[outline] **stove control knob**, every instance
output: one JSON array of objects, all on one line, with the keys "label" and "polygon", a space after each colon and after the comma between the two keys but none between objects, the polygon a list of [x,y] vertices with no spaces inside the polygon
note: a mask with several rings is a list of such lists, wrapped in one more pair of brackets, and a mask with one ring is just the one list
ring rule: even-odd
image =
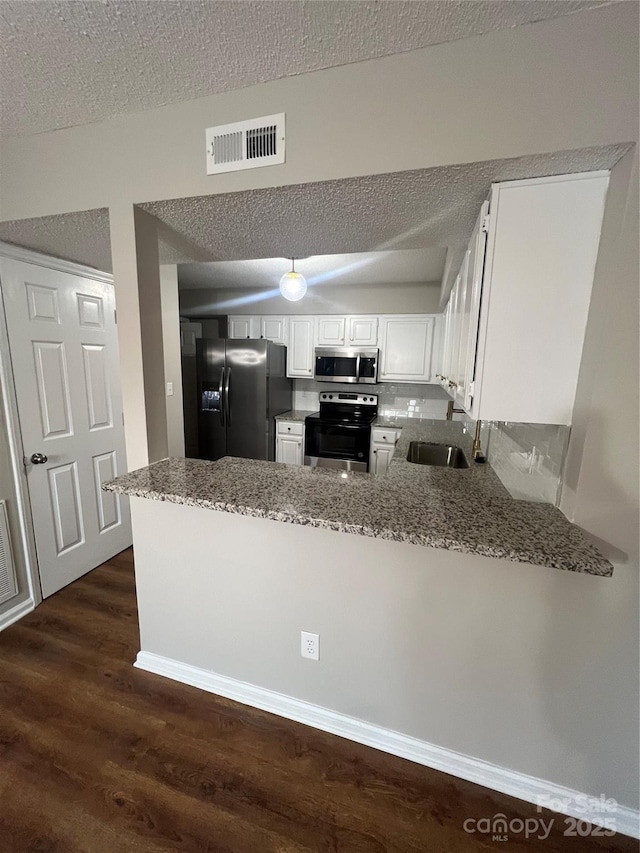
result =
[{"label": "stove control knob", "polygon": [[329,399],[333,399],[333,395],[329,395]]}]

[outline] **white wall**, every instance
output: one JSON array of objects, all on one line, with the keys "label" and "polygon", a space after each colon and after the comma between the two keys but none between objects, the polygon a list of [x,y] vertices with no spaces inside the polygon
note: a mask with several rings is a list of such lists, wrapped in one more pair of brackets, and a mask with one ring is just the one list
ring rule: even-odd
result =
[{"label": "white wall", "polygon": [[[127,457],[129,471],[168,456],[168,432],[166,399],[163,312],[163,303],[160,272],[157,220],[142,210],[128,203],[124,203],[110,213],[110,230],[118,322],[119,355]],[[164,298],[165,302],[169,299],[168,286],[166,281]],[[177,290],[177,283],[174,276],[173,290]]]},{"label": "white wall", "polygon": [[25,549],[26,545],[24,541],[20,524],[17,489],[12,468],[8,431],[4,413],[4,391],[0,376],[0,500],[6,500],[12,546],[12,551],[19,594],[0,606],[0,617],[9,610],[30,598]]},{"label": "white wall", "polygon": [[[184,102],[88,125],[3,141],[0,219],[17,219],[114,205],[125,200],[131,203],[413,169],[629,141],[637,137],[637,3],[622,4],[383,58],[279,80],[233,92]],[[205,127],[283,111],[287,114],[287,162],[283,165],[213,176],[205,175]]]},{"label": "white wall", "polygon": [[[337,711],[458,752],[590,794],[614,797],[622,804],[637,808],[637,730],[628,720],[627,682],[638,661],[620,626],[629,624],[636,608],[634,579],[627,573],[604,578],[197,508],[136,498],[132,502],[142,649]],[[320,661],[315,664],[300,657],[300,630],[320,633]],[[158,538],[157,529],[177,531],[172,541]],[[177,555],[189,573],[175,571]]]},{"label": "white wall", "polygon": [[602,547],[617,549],[617,558],[627,560],[630,568],[638,565],[639,485],[639,450],[638,415],[640,404],[638,301],[638,284],[640,277],[638,258],[638,149],[624,157],[612,171],[579,377],[561,507],[567,515],[602,541]]},{"label": "white wall", "polygon": [[[422,283],[359,285],[325,285],[309,288],[304,299],[296,303],[288,302],[278,293],[266,289],[185,289],[180,291],[180,311],[183,316],[203,316],[210,313],[235,315],[240,314],[332,314],[439,313],[440,283]],[[267,293],[274,294],[265,299]]]},{"label": "white wall", "polygon": [[183,408],[180,315],[177,284],[178,278],[176,265],[160,265],[160,281],[163,337],[164,375],[165,384],[172,383],[173,394],[169,395],[167,387],[166,406],[167,432],[167,456],[185,456],[185,442]]}]

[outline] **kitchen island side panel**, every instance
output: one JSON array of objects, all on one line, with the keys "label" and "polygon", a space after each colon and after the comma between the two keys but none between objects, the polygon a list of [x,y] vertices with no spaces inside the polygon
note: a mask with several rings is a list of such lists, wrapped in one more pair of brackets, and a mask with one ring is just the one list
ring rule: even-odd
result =
[{"label": "kitchen island side panel", "polygon": [[[630,757],[637,754],[637,733],[632,706],[615,698],[624,694],[624,674],[637,664],[632,632],[615,628],[629,623],[630,606],[637,593],[637,578],[629,566],[616,566],[614,578],[602,578],[512,562],[141,498],[131,498],[142,650],[326,708],[470,756],[595,795],[603,792],[630,806],[637,797],[637,775]],[[320,659],[317,663],[300,657],[300,631],[320,634]],[[597,671],[588,663],[597,654]]]}]

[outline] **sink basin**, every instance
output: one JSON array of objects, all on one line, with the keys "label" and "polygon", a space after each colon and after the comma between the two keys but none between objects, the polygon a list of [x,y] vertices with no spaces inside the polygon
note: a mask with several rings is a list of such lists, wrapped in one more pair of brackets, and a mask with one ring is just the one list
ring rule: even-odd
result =
[{"label": "sink basin", "polygon": [[469,468],[469,464],[461,448],[454,445],[441,444],[429,442],[415,441],[411,441],[408,449],[407,460],[412,463],[426,465],[459,468]]}]

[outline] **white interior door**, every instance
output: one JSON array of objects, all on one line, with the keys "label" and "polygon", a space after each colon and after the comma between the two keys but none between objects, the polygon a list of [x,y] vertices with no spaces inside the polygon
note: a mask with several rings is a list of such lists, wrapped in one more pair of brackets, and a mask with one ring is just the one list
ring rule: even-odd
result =
[{"label": "white interior door", "polygon": [[106,283],[12,259],[0,258],[0,276],[3,294],[43,597],[48,596],[132,544],[128,499],[101,490],[101,483],[126,471],[113,287]]}]

